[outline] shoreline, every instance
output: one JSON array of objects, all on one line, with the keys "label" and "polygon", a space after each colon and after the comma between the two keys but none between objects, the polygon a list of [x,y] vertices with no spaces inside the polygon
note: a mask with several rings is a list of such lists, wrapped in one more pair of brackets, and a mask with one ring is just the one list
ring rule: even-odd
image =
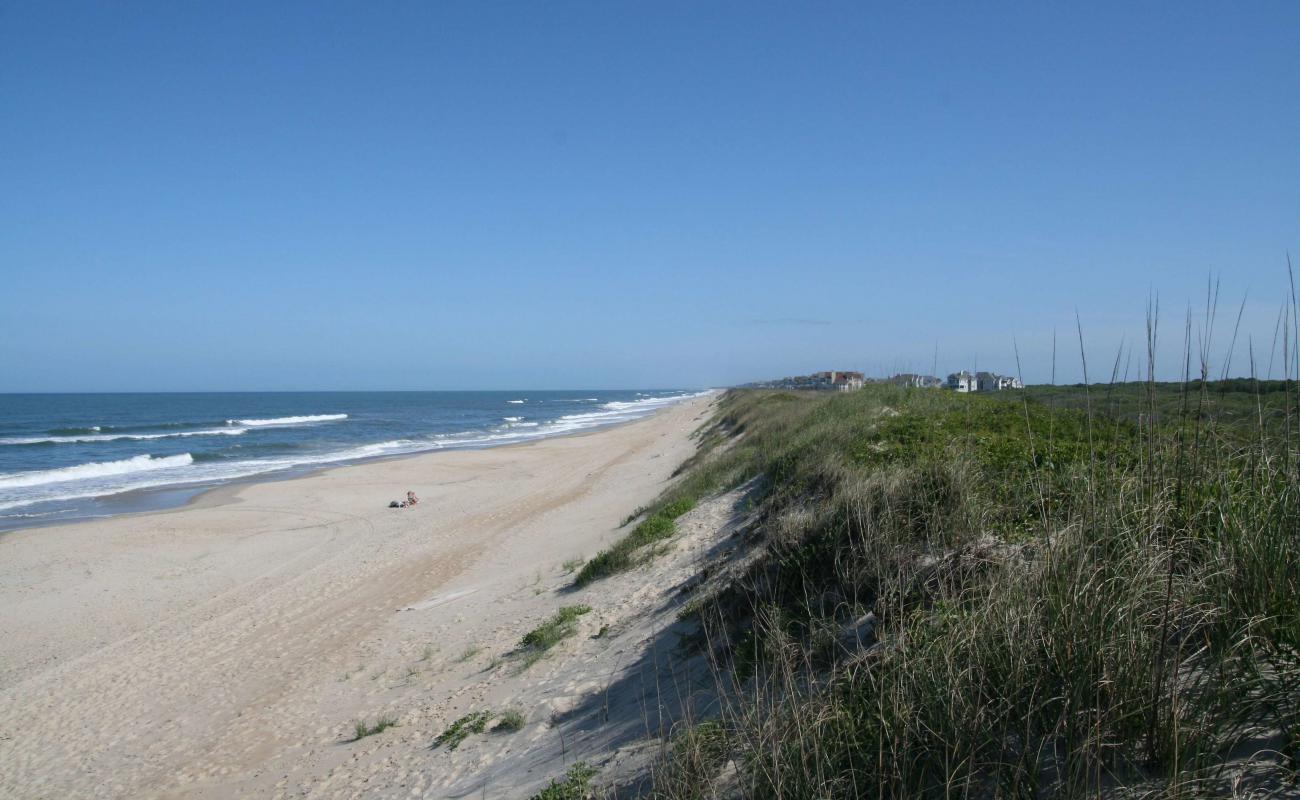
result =
[{"label": "shoreline", "polygon": [[[171,513],[207,503],[209,496],[251,485],[291,481],[367,464],[420,458],[446,453],[521,447],[549,440],[583,436],[645,420],[683,404],[717,396],[720,390],[708,389],[675,403],[654,409],[644,416],[601,424],[590,427],[495,444],[457,447],[453,446],[403,453],[376,455],[340,462],[292,467],[218,481],[214,483],[184,484],[142,488],[85,499],[85,503],[105,503],[109,505],[136,506],[104,514],[89,514],[45,520],[35,520],[25,524],[0,523],[0,540],[12,534],[28,530],[80,525],[124,517],[141,517]],[[173,500],[163,500],[168,495],[178,496]],[[149,500],[162,500],[155,504]]]},{"label": "shoreline", "polygon": [[[509,655],[524,634],[567,602],[573,560],[591,557],[623,535],[626,515],[656,498],[696,447],[692,434],[709,418],[716,395],[684,401],[637,420],[508,446],[400,456],[326,468],[306,477],[217,487],[181,508],[8,533],[0,538],[0,638],[0,730],[22,731],[22,736],[0,737],[0,794],[8,796],[355,796],[357,781],[390,780],[376,796],[409,796],[405,775],[428,783],[424,796],[442,796],[464,773],[429,764],[429,743],[472,704],[483,683],[510,675]],[[385,714],[403,718],[397,734],[348,745],[353,723]],[[422,498],[414,509],[389,509],[386,503],[411,488]],[[524,683],[541,693],[539,679],[556,665],[537,665]],[[384,766],[400,740],[404,768]],[[528,771],[514,779],[542,783],[550,775]],[[536,735],[556,736],[540,716]]]}]

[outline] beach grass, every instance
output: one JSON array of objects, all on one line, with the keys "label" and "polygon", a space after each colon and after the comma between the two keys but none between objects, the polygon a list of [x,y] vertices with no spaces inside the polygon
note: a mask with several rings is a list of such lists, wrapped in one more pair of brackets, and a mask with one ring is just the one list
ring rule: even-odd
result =
[{"label": "beach grass", "polygon": [[583,762],[577,762],[570,767],[563,778],[552,780],[548,786],[540,792],[534,795],[530,800],[587,800],[590,796],[590,781],[598,771]]},{"label": "beach grass", "polygon": [[434,748],[444,746],[449,750],[455,751],[470,735],[483,733],[492,718],[492,713],[480,711],[470,713],[461,717],[455,721],[435,739]]},{"label": "beach grass", "polygon": [[843,395],[753,390],[728,392],[695,457],[659,505],[754,483],[755,523],[746,538],[754,549],[742,573],[702,593],[681,612],[701,625],[703,648],[723,655],[713,680],[730,688],[717,714],[676,735],[654,773],[655,797],[704,797],[721,771],[733,768],[740,796],[795,798],[912,797],[1123,797],[1282,796],[1296,790],[1300,755],[1300,389],[1296,381],[1210,380],[1207,356],[1190,353],[1201,374],[1174,384],[1122,381],[981,395],[878,385]]},{"label": "beach grass", "polygon": [[359,720],[354,723],[354,738],[350,741],[358,741],[362,739],[382,732],[386,729],[397,726],[397,719],[389,715],[382,715],[373,723],[368,723],[364,720]]},{"label": "beach grass", "polygon": [[664,541],[676,533],[676,519],[693,508],[696,501],[695,497],[680,496],[666,500],[658,506],[626,536],[611,547],[600,552],[584,564],[575,577],[574,586],[579,588],[587,586],[595,581],[629,569],[637,562],[638,553],[649,545]]},{"label": "beach grass", "polygon": [[573,635],[576,630],[576,620],[581,616],[591,612],[591,607],[584,605],[564,606],[539,626],[525,634],[520,643],[521,650],[536,652],[546,652],[564,639]]},{"label": "beach grass", "polygon": [[522,712],[517,709],[512,708],[501,712],[497,719],[496,723],[491,729],[493,733],[513,733],[522,729],[525,724],[525,718]]}]

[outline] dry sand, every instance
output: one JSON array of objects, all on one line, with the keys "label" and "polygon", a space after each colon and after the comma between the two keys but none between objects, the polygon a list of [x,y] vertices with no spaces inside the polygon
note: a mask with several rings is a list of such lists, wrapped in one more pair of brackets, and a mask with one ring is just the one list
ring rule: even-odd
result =
[{"label": "dry sand", "polygon": [[[699,559],[722,540],[736,497],[716,498],[682,519],[683,534],[654,565],[571,594],[565,561],[589,556],[624,533],[617,527],[629,512],[655,498],[695,447],[689,435],[702,424],[714,399],[706,396],[629,424],[588,434],[480,451],[441,453],[339,468],[301,479],[219,488],[186,509],[0,535],[0,797],[527,797],[581,757],[616,778],[645,762],[645,734],[660,731],[681,713],[680,699],[692,691],[664,690],[678,676],[664,631],[675,621],[675,593]],[[592,605],[575,635],[531,668],[511,653],[523,635],[563,605]],[[520,710],[527,723],[518,733],[475,735],[454,751],[431,747],[438,734],[463,713]],[[398,727],[351,743],[354,720],[396,717]],[[412,510],[384,507],[409,488],[424,501]]]}]

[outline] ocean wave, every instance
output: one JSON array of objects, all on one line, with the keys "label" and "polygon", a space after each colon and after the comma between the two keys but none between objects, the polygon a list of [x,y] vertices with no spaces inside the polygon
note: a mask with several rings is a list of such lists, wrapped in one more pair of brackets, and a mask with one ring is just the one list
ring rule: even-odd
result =
[{"label": "ocean wave", "polygon": [[507,417],[502,417],[503,421],[510,422],[520,422],[525,418],[518,416],[509,416]]},{"label": "ocean wave", "polygon": [[56,469],[0,474],[0,489],[32,487],[41,485],[129,474],[137,472],[185,466],[193,463],[193,457],[188,453],[178,455],[159,457],[143,455],[116,461],[89,463]]},{"label": "ocean wave", "polygon": [[[204,453],[159,457],[144,455],[118,461],[87,464],[37,472],[0,474],[0,510],[38,504],[107,496],[143,489],[204,485],[292,470],[302,470],[383,457],[451,449],[476,449],[549,437],[636,419],[663,407],[708,393],[687,393],[646,398],[635,402],[591,407],[591,411],[542,422],[502,425],[494,429],[432,435],[360,445],[334,451],[256,458],[233,459]],[[319,415],[312,417],[290,417],[261,421],[265,424],[301,424],[298,420],[323,421],[346,418],[346,415]]]},{"label": "ocean wave", "polygon": [[643,396],[644,399],[629,401],[613,401],[602,404],[601,408],[615,412],[623,412],[655,408],[670,405],[686,399],[702,396],[709,392],[698,392],[673,395],[655,396]]},{"label": "ocean wave", "polygon": [[148,440],[179,437],[227,435],[241,435],[247,433],[248,428],[220,428],[214,429],[160,433],[128,433],[106,434],[62,435],[27,437],[0,438],[0,445],[21,445],[75,443],[89,443],[122,440]]},{"label": "ocean wave", "polygon": [[513,399],[505,401],[509,404],[522,404],[527,401],[523,399]]},{"label": "ocean wave", "polygon": [[298,425],[341,420],[349,418],[347,414],[325,414],[319,415],[296,416],[262,419],[235,419],[226,421],[228,425],[241,425],[254,427]]},{"label": "ocean wave", "polygon": [[562,433],[627,421],[638,418],[673,404],[709,394],[705,391],[653,397],[647,396],[640,400],[630,401],[615,401],[603,404],[597,410],[563,416],[551,423],[547,430],[548,433]]},{"label": "ocean wave", "polygon": [[53,435],[72,435],[93,433],[97,433],[102,430],[101,426],[95,425],[94,426],[80,427],[57,428],[47,432]]},{"label": "ocean wave", "polygon": [[45,511],[47,512],[26,513],[4,514],[0,514],[0,517],[16,519],[37,518],[52,516],[62,513],[61,511]]}]

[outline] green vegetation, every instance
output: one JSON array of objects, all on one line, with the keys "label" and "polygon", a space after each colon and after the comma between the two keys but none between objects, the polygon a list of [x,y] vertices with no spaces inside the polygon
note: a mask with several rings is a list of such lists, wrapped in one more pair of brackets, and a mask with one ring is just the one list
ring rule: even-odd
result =
[{"label": "green vegetation", "polygon": [[985,396],[877,385],[844,395],[751,390],[729,392],[679,481],[625,541],[588,563],[578,580],[632,565],[631,552],[672,532],[673,508],[756,479],[757,528],[746,537],[758,550],[739,579],[712,586],[682,614],[700,620],[707,645],[731,654],[725,679],[737,687],[716,719],[682,731],[654,775],[656,797],[712,797],[712,780],[731,763],[739,770],[739,795],[782,798],[1139,796],[1164,798],[1296,792],[1300,752],[1300,399],[1295,382],[1195,382],[1042,388]]},{"label": "green vegetation", "polygon": [[675,519],[694,508],[696,497],[679,495],[656,505],[653,511],[626,536],[609,549],[602,551],[585,564],[575,577],[574,583],[575,587],[583,587],[597,580],[631,568],[637,562],[637,552],[647,545],[669,538],[676,532]]},{"label": "green vegetation", "polygon": [[576,618],[591,612],[591,608],[585,605],[563,606],[550,618],[524,636],[521,641],[520,649],[535,654],[541,654],[550,649],[564,639],[573,635],[576,631]]},{"label": "green vegetation", "polygon": [[[1215,381],[1190,380],[1186,384],[1166,382],[1149,383],[1133,382],[1094,386],[1089,394],[1082,385],[1064,386],[1029,386],[1025,391],[1029,397],[1045,405],[1085,410],[1089,401],[1100,414],[1136,423],[1151,414],[1166,424],[1185,419],[1189,423],[1213,423],[1226,433],[1236,432],[1250,434],[1260,425],[1276,433],[1283,431],[1287,420],[1288,393],[1294,418],[1295,382],[1239,378]],[[1195,400],[1187,409],[1183,408],[1185,399]]]},{"label": "green vegetation", "polygon": [[583,565],[585,559],[581,557],[576,557],[565,561],[562,565],[562,568],[565,574],[571,574]]},{"label": "green vegetation", "polygon": [[728,733],[718,721],[708,720],[687,727],[672,738],[670,750],[671,756],[653,776],[658,795],[672,797],[708,795],[707,788],[729,759],[730,749]]},{"label": "green vegetation", "polygon": [[598,771],[583,762],[578,762],[571,766],[563,779],[552,780],[548,787],[533,796],[530,800],[586,800],[591,796],[590,781]]},{"label": "green vegetation", "polygon": [[481,652],[482,648],[477,645],[471,645],[464,650],[456,660],[458,664],[468,661],[473,658]]},{"label": "green vegetation", "polygon": [[377,719],[373,725],[368,724],[363,720],[359,720],[354,723],[354,738],[350,741],[356,741],[381,732],[391,727],[395,727],[398,724],[396,718],[388,715],[383,715]]},{"label": "green vegetation", "polygon": [[473,734],[480,734],[485,730],[488,723],[492,718],[492,713],[479,711],[468,714],[456,720],[442,733],[435,740],[434,747],[446,746],[450,750],[455,751],[463,741]]},{"label": "green vegetation", "polygon": [[524,727],[525,719],[522,713],[516,709],[508,709],[501,713],[496,724],[492,728],[492,732],[497,733],[511,733],[519,731]]}]

